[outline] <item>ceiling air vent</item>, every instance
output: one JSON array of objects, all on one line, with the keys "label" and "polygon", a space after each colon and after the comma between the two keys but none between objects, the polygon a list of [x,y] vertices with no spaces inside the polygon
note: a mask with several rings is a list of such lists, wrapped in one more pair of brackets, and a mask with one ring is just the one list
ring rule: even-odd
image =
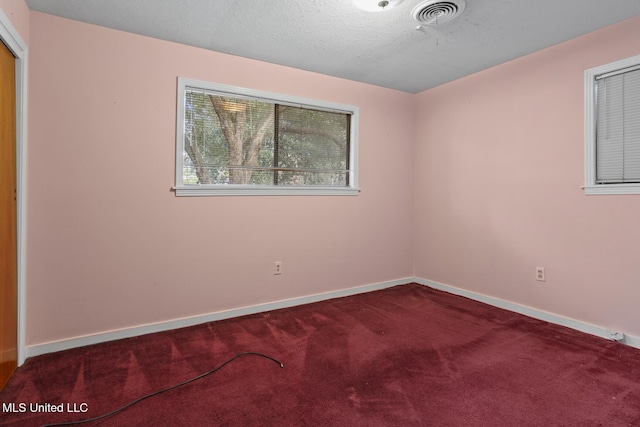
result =
[{"label": "ceiling air vent", "polygon": [[454,19],[464,11],[466,4],[464,0],[428,0],[420,3],[412,10],[412,15],[415,20],[422,25],[432,25],[445,23]]}]

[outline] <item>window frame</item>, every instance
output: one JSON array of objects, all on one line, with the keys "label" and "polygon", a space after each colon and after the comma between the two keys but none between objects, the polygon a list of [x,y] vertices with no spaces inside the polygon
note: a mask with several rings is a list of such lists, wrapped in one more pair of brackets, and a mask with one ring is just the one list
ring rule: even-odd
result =
[{"label": "window frame", "polygon": [[[293,96],[228,85],[186,78],[178,76],[177,91],[175,182],[174,189],[176,196],[209,196],[266,195],[355,195],[359,194],[358,181],[358,149],[359,109],[355,106]],[[350,124],[349,165],[349,185],[344,187],[322,186],[289,186],[237,184],[184,184],[183,179],[183,171],[184,163],[183,159],[184,147],[185,94],[188,89],[202,90],[219,94],[223,96],[240,96],[256,98],[270,102],[286,105],[350,114],[351,118]]]},{"label": "window frame", "polygon": [[597,122],[596,118],[597,110],[596,79],[600,76],[605,74],[617,72],[629,68],[640,66],[640,55],[628,58],[585,70],[584,75],[584,89],[585,103],[584,118],[585,130],[585,176],[584,191],[586,195],[627,194],[640,194],[640,183],[630,183],[598,184],[596,181],[596,159],[597,137],[596,128]]}]

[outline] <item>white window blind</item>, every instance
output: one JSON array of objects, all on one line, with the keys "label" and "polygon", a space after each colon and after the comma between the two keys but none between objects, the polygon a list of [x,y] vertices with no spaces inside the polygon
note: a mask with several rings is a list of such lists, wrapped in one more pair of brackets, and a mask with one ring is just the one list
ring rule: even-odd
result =
[{"label": "white window blind", "polygon": [[640,68],[638,66],[607,73],[596,77],[596,184],[640,183]]}]

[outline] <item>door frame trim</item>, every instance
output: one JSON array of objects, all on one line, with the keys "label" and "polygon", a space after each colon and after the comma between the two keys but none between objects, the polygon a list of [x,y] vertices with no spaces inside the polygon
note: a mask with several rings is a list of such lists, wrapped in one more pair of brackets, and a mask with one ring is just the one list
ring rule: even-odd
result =
[{"label": "door frame trim", "polygon": [[27,163],[26,159],[27,149],[27,77],[28,49],[27,45],[22,38],[2,9],[0,9],[0,38],[13,54],[16,59],[16,164],[17,174],[16,178],[17,214],[17,293],[18,304],[17,335],[18,346],[17,351],[17,363],[20,367],[26,359],[26,240],[26,205]]}]

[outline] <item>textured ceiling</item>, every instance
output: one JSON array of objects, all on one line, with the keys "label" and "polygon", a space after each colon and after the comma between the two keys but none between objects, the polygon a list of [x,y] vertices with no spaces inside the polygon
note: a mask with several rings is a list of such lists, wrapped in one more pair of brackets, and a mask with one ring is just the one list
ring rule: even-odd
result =
[{"label": "textured ceiling", "polygon": [[466,0],[466,9],[459,17],[448,23],[416,29],[417,23],[411,18],[411,10],[423,0],[404,0],[398,7],[382,12],[365,12],[355,8],[350,0],[26,0],[30,9],[89,23],[217,51],[330,75],[413,93],[421,91],[564,41],[640,14],[640,0]]}]

